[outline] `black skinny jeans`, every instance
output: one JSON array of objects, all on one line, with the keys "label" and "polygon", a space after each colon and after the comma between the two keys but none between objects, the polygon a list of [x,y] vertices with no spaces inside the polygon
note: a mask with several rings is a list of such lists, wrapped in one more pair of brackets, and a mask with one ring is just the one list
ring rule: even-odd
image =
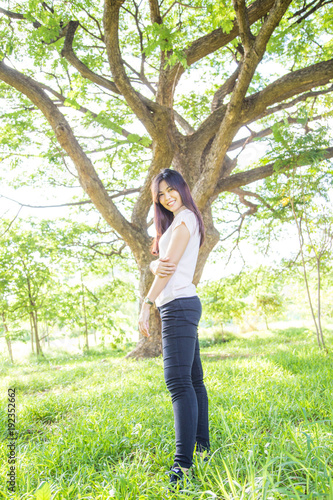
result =
[{"label": "black skinny jeans", "polygon": [[171,395],[174,415],[176,442],[176,452],[173,465],[188,468],[193,465],[193,454],[196,443],[198,451],[209,450],[208,398],[206,389],[203,380],[203,371],[200,356],[198,336],[198,324],[203,310],[199,296],[178,298],[158,307],[162,322],[162,339],[164,370],[164,375],[167,387]]}]

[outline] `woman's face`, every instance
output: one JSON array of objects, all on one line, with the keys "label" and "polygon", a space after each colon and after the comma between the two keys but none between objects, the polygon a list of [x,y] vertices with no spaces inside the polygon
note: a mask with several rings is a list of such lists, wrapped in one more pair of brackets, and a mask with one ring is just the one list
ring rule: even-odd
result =
[{"label": "woman's face", "polygon": [[167,184],[163,179],[159,184],[159,201],[163,207],[170,211],[174,213],[178,211],[183,205],[179,192],[174,189]]}]

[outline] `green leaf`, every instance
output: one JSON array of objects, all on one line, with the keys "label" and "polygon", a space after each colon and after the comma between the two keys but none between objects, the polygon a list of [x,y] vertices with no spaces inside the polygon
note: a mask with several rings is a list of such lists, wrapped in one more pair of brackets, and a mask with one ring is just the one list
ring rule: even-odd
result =
[{"label": "green leaf", "polygon": [[75,99],[67,98],[66,98],[64,102],[65,107],[66,106],[73,107],[75,109],[80,109],[81,106],[80,105]]},{"label": "green leaf", "polygon": [[141,138],[140,143],[141,144],[146,147],[148,147],[152,144],[152,140],[148,137],[145,136]]},{"label": "green leaf", "polygon": [[36,500],[50,500],[51,496],[51,491],[50,486],[47,481],[43,481],[37,489],[35,493]]},{"label": "green leaf", "polygon": [[140,138],[141,139],[139,135],[137,134],[130,134],[127,136],[127,140],[131,143],[136,143],[140,142]]},{"label": "green leaf", "polygon": [[112,130],[117,133],[121,134],[122,132],[122,128],[118,125],[114,123],[106,116],[104,112],[100,112],[96,118],[94,119],[103,126]]}]

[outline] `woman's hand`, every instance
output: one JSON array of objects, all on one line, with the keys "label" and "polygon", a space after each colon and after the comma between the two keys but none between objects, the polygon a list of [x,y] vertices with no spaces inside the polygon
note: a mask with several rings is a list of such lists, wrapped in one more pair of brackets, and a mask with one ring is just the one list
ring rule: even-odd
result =
[{"label": "woman's hand", "polygon": [[139,319],[139,329],[140,333],[146,337],[150,337],[149,330],[149,325],[150,309],[150,305],[146,303],[143,303],[140,314]]},{"label": "woman's hand", "polygon": [[164,258],[160,258],[156,260],[151,263],[151,269],[154,275],[161,277],[165,277],[169,275],[174,273],[177,267],[177,265],[166,261],[170,260],[168,256]]}]

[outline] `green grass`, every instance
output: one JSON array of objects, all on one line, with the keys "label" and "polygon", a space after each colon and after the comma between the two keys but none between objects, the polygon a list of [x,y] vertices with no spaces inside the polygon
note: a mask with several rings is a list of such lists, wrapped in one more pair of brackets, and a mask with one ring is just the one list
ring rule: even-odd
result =
[{"label": "green grass", "polygon": [[[171,400],[165,385],[161,358],[137,361],[124,358],[124,353],[105,351],[82,356],[55,356],[45,361],[32,361],[12,367],[4,362],[1,371],[1,392],[2,396],[0,466],[0,498],[31,499],[42,480],[50,483],[53,500],[85,499],[156,500],[164,498],[168,480],[166,473],[173,462],[174,434]],[[333,499],[333,357],[317,350],[313,336],[306,329],[290,329],[246,338],[227,335],[228,342],[222,342],[219,334],[209,343],[206,332],[202,332],[202,356],[210,405],[210,425],[212,457],[208,465],[196,460],[196,476],[187,494],[178,494],[168,498],[253,500],[262,499]],[[16,387],[16,413],[19,436],[17,443],[17,493],[9,496],[5,484],[8,470],[6,394],[9,387]],[[332,351],[333,332],[326,331],[326,336]]]}]

